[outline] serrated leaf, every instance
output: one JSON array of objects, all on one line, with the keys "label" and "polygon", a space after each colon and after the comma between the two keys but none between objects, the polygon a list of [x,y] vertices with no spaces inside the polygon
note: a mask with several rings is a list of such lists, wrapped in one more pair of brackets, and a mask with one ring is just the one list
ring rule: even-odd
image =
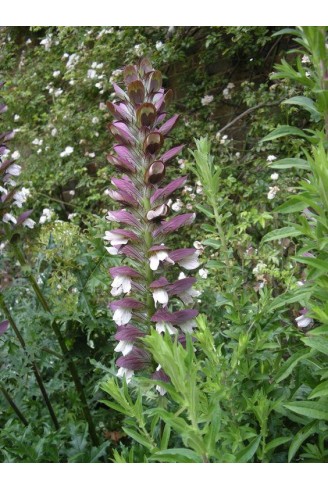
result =
[{"label": "serrated leaf", "polygon": [[211,219],[214,219],[214,216],[210,209],[209,209],[202,205],[198,204],[196,205],[196,209],[197,209]]},{"label": "serrated leaf", "polygon": [[306,337],[307,338],[302,338],[303,343],[308,346],[317,350],[327,355],[328,355],[328,339],[318,337],[314,338],[310,338]]},{"label": "serrated leaf", "polygon": [[220,241],[218,240],[212,239],[208,239],[204,241],[203,240],[203,245],[208,245],[216,249],[220,249],[221,247],[222,246]]},{"label": "serrated leaf", "polygon": [[133,429],[129,427],[124,426],[123,429],[126,434],[140,444],[146,447],[147,449],[152,450],[153,448],[153,446],[147,438],[143,435],[139,433]]}]

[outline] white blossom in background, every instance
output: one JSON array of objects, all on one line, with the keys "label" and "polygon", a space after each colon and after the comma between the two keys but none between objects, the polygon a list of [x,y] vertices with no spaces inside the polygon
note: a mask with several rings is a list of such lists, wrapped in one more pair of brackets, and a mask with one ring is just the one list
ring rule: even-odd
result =
[{"label": "white blossom in background", "polygon": [[14,200],[13,204],[20,208],[21,208],[24,203],[25,203],[27,199],[30,195],[30,190],[24,187],[21,188],[21,189],[15,192],[13,196]]},{"label": "white blossom in background", "polygon": [[267,162],[272,162],[276,160],[277,158],[276,156],[272,155],[268,155],[267,160]]},{"label": "white blossom in background", "polygon": [[159,41],[157,41],[155,47],[156,45],[156,50],[160,51],[163,47],[163,45],[164,47],[163,42]]},{"label": "white blossom in background", "polygon": [[205,95],[201,100],[201,104],[204,106],[206,106],[210,104],[214,99],[214,96],[212,95]]},{"label": "white blossom in background", "polygon": [[50,221],[53,214],[53,212],[52,210],[48,208],[44,208],[42,212],[42,214],[39,220],[39,223],[42,224],[43,224]]},{"label": "white blossom in background", "polygon": [[32,142],[33,145],[41,146],[43,144],[43,140],[41,139],[35,138]]},{"label": "white blossom in background", "polygon": [[58,131],[56,128],[53,128],[51,131],[51,136],[55,137],[57,135]]},{"label": "white blossom in background", "polygon": [[20,118],[21,117],[17,114],[15,114],[14,117],[14,121],[17,122]]},{"label": "white blossom in background", "polygon": [[64,151],[63,150],[60,154],[61,157],[65,157],[70,155],[72,152],[73,154],[74,148],[70,146],[67,146]]},{"label": "white blossom in background", "polygon": [[53,73],[53,77],[57,78],[60,74],[61,73],[60,70],[55,70]]},{"label": "white blossom in background", "polygon": [[143,54],[143,48],[141,44],[137,44],[134,46],[134,50],[136,55],[141,57]]},{"label": "white blossom in background", "polygon": [[173,211],[178,212],[182,209],[183,204],[181,200],[179,199],[177,199],[172,205],[171,207]]},{"label": "white blossom in background", "polygon": [[70,213],[67,218],[69,219],[67,220],[71,220],[70,221],[74,219],[77,215],[77,213]]},{"label": "white blossom in background", "polygon": [[269,191],[267,195],[267,198],[270,200],[274,199],[277,193],[278,191],[279,193],[280,188],[277,186],[272,186],[274,187],[269,187]]},{"label": "white blossom in background", "polygon": [[28,228],[33,229],[36,223],[33,219],[29,218],[27,218],[23,223],[22,222],[23,226]]},{"label": "white blossom in background", "polygon": [[92,124],[98,124],[99,122],[99,118],[97,117],[93,117],[92,120]]},{"label": "white blossom in background", "polygon": [[5,213],[2,219],[4,223],[7,223],[12,222],[14,224],[18,223],[17,222],[16,218],[10,213]]},{"label": "white blossom in background", "polygon": [[48,35],[47,37],[42,40],[41,39],[40,45],[43,45],[46,51],[49,51],[52,45],[52,42],[51,35]]},{"label": "white blossom in background", "polygon": [[275,181],[278,180],[279,176],[280,175],[276,172],[272,174],[271,173],[270,179]]},{"label": "white blossom in background", "polygon": [[97,74],[95,69],[89,69],[87,72],[87,78],[92,79],[94,79],[95,78]]},{"label": "white blossom in background", "polygon": [[20,155],[19,150],[18,152],[17,150],[13,152],[11,156],[13,160],[16,160],[20,158]]},{"label": "white blossom in background", "polygon": [[308,55],[304,54],[301,61],[304,64],[309,64],[311,63],[310,59]]},{"label": "white blossom in background", "polygon": [[200,268],[198,272],[199,276],[203,279],[206,279],[208,275],[208,270],[203,268],[201,270]]},{"label": "white blossom in background", "polygon": [[61,88],[56,89],[54,92],[54,96],[56,97],[60,97],[58,96],[62,95],[63,91]]}]

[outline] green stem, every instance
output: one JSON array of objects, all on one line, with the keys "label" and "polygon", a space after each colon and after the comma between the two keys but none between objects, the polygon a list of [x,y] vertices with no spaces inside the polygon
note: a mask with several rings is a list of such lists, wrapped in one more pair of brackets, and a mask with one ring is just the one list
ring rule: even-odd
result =
[{"label": "green stem", "polygon": [[[47,407],[55,428],[57,430],[60,428],[59,423],[47,393],[41,374],[37,365],[35,361],[31,361],[30,364],[45,403]],[[0,306],[5,316],[8,320],[15,333],[18,340],[25,354],[28,356],[28,353],[24,339],[21,334],[4,300],[3,296],[0,291]]]},{"label": "green stem", "polygon": [[28,422],[27,420],[18,407],[12,398],[9,393],[1,383],[0,384],[0,390],[3,394],[8,403],[14,411],[23,424],[24,426],[28,426]]},{"label": "green stem", "polygon": [[233,281],[233,279],[229,260],[229,253],[227,243],[222,225],[222,219],[218,212],[217,207],[215,202],[210,203],[212,206],[215,218],[216,225],[221,243],[223,253],[224,257],[224,260],[228,277],[228,281],[231,285]]},{"label": "green stem", "polygon": [[[99,443],[98,438],[92,417],[80,378],[75,364],[66,345],[65,340],[55,320],[51,324],[51,325],[60,347],[64,358],[67,359],[67,365],[69,370],[77,392],[81,402],[81,406],[83,413],[88,425],[89,434],[93,444],[98,447]],[[33,275],[30,272],[27,277],[39,301],[43,308],[47,313],[51,313],[51,310],[42,292]],[[28,265],[23,253],[17,244],[13,243],[12,245],[17,258],[22,266],[25,267]]]}]

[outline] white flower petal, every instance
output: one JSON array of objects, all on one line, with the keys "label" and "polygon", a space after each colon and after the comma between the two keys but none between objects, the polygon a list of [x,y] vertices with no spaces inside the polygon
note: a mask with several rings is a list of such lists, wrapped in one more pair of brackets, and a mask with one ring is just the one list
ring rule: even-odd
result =
[{"label": "white flower petal", "polygon": [[128,384],[131,380],[134,374],[134,371],[123,367],[118,368],[117,377],[123,378],[124,376]]},{"label": "white flower petal", "polygon": [[113,318],[114,321],[117,325],[122,326],[120,325],[125,325],[129,322],[132,317],[132,313],[130,309],[122,308],[118,308],[114,313]]},{"label": "white flower petal", "polygon": [[153,295],[155,306],[159,303],[165,306],[168,304],[168,294],[166,290],[162,288],[157,288],[153,291]]},{"label": "white flower petal", "polygon": [[178,333],[178,331],[171,323],[162,321],[160,321],[156,323],[156,331],[159,333],[165,333],[166,331],[170,334],[173,335]]}]

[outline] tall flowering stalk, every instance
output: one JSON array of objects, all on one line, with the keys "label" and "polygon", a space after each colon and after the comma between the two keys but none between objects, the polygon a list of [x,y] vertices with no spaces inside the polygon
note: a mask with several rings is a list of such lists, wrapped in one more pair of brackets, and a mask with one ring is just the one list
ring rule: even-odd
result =
[{"label": "tall flowering stalk", "polygon": [[168,380],[160,366],[154,365],[150,355],[144,350],[140,339],[154,327],[160,333],[167,332],[185,343],[185,333],[192,333],[198,311],[190,307],[198,293],[192,287],[196,278],[184,276],[171,284],[165,276],[169,268],[177,265],[186,271],[197,269],[199,251],[194,248],[172,249],[167,242],[181,228],[192,223],[196,215],[192,213],[169,217],[168,197],[186,184],[186,177],[180,177],[163,186],[167,167],[173,159],[183,148],[183,144],[163,151],[165,139],[176,124],[179,116],[175,115],[164,122],[167,108],[172,98],[172,91],[162,89],[162,74],[153,68],[146,58],[136,65],[125,66],[123,73],[126,90],[113,83],[114,90],[119,102],[108,102],[107,106],[115,119],[108,128],[118,143],[113,146],[114,153],[107,156],[108,161],[122,174],[122,178],[112,178],[113,187],[108,194],[120,205],[122,209],[108,212],[106,219],[114,224],[114,228],[106,232],[104,238],[109,254],[124,256],[126,264],[109,269],[113,280],[111,293],[113,297],[122,297],[109,303],[117,329],[115,337],[118,342],[115,351],[123,354],[117,359],[118,375],[129,381],[136,370],[151,370],[155,379]]}]

